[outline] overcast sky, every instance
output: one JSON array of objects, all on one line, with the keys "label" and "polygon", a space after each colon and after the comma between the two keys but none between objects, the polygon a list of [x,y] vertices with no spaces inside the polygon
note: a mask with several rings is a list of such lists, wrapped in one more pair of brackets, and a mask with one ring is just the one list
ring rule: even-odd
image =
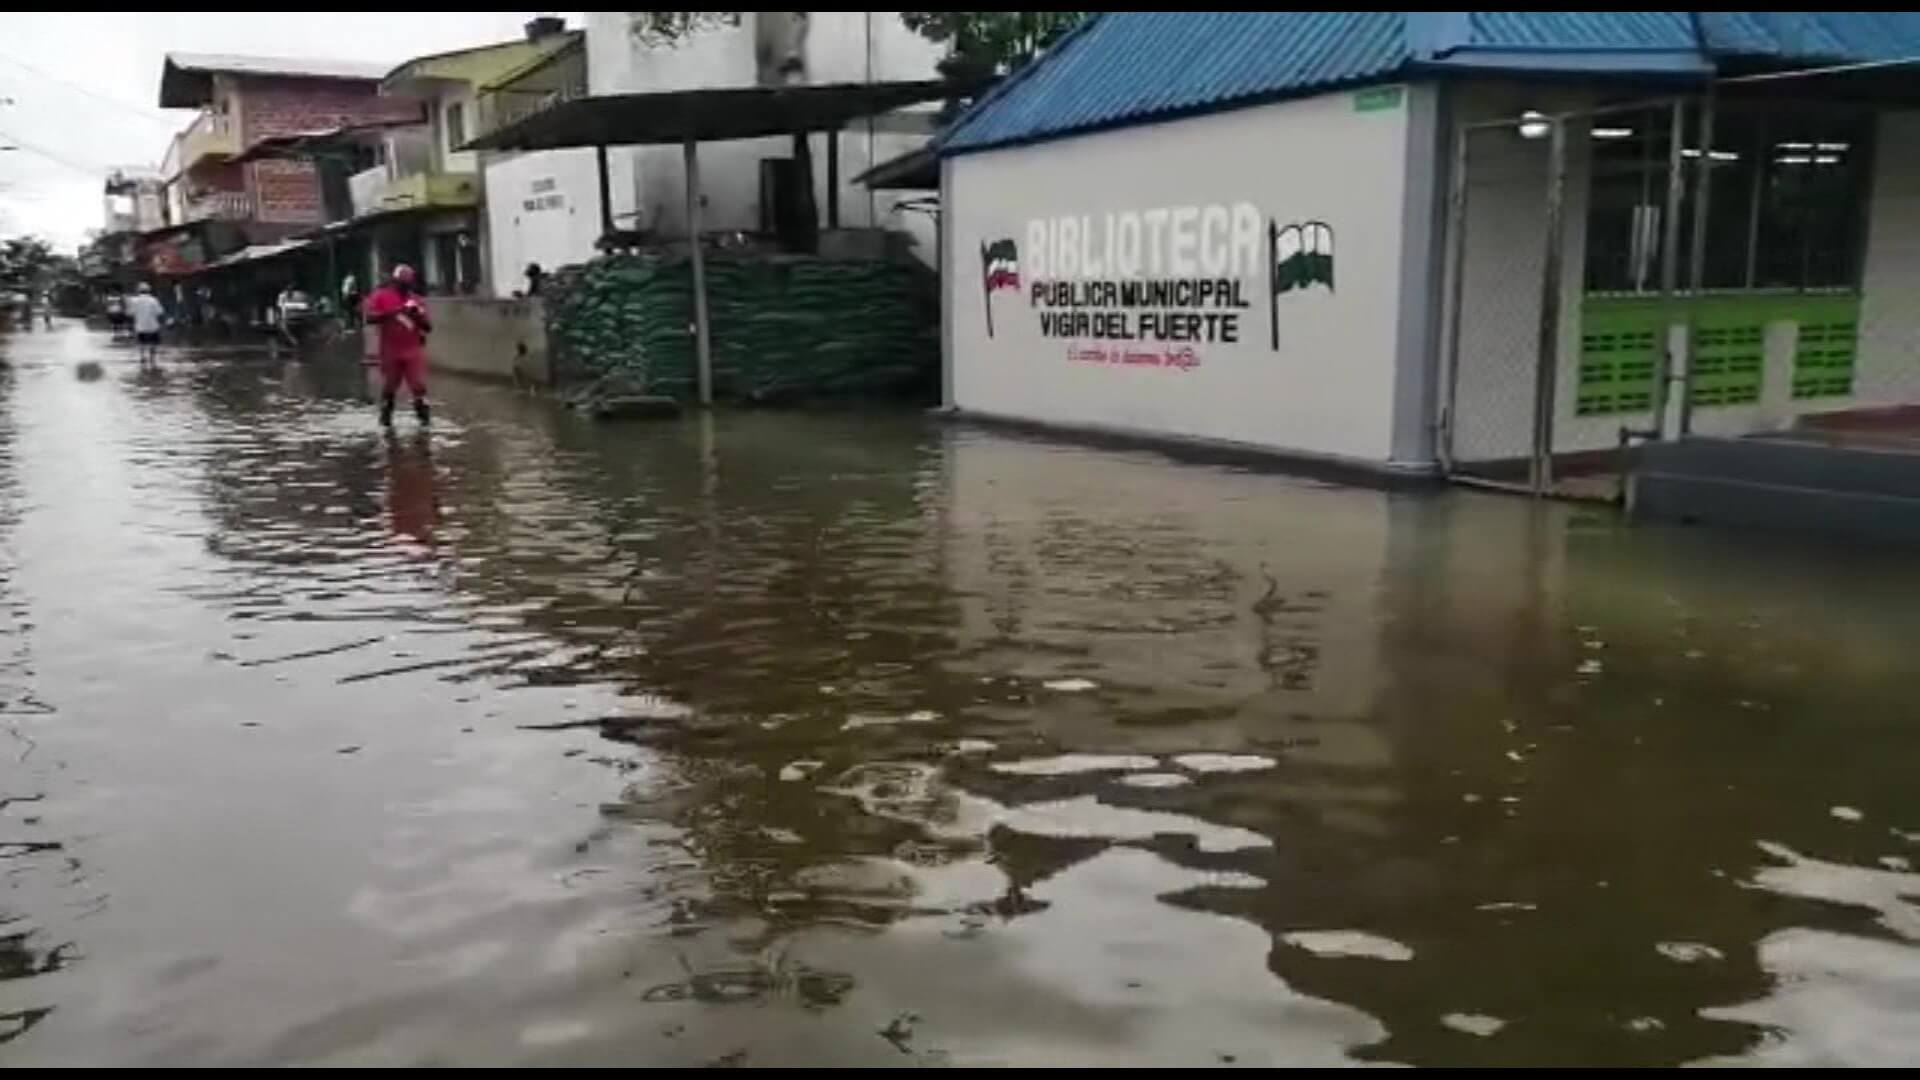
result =
[{"label": "overcast sky", "polygon": [[[168,50],[398,62],[413,56],[503,40],[519,35],[531,12],[159,12],[0,12],[0,146],[17,145],[20,149],[0,152],[0,237],[36,232],[68,252],[102,222],[102,180],[113,165],[159,165],[173,133],[192,119],[192,113],[157,108],[162,58]],[[563,12],[572,27],[581,26],[581,12]]]}]

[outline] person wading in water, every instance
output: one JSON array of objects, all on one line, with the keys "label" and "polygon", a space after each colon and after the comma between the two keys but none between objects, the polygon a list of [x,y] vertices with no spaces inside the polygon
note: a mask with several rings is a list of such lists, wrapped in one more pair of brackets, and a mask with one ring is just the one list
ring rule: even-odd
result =
[{"label": "person wading in water", "polygon": [[364,313],[367,322],[378,328],[378,356],[383,386],[380,419],[383,426],[391,426],[398,390],[402,381],[406,384],[417,417],[422,425],[429,423],[430,412],[426,394],[426,368],[425,341],[432,328],[424,304],[417,291],[415,272],[409,265],[401,264],[394,268],[390,282],[376,289],[366,301]]}]

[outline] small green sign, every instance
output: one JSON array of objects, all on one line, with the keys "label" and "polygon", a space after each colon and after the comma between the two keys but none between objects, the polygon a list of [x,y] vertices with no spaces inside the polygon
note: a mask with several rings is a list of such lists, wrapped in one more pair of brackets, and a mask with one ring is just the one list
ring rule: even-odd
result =
[{"label": "small green sign", "polygon": [[1355,112],[1367,112],[1397,109],[1401,105],[1404,95],[1404,87],[1398,86],[1370,88],[1356,92],[1353,99]]}]

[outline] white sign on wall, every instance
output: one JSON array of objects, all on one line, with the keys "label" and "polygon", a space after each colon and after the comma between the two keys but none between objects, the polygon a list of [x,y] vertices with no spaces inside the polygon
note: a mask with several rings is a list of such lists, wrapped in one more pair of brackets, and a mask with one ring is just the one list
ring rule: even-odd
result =
[{"label": "white sign on wall", "polygon": [[523,202],[523,211],[534,212],[559,209],[565,207],[565,196],[557,190],[558,181],[550,176],[533,180],[529,187],[530,195]]},{"label": "white sign on wall", "polygon": [[1207,344],[1237,345],[1248,332],[1246,320],[1256,305],[1268,307],[1270,348],[1279,350],[1281,295],[1315,286],[1334,290],[1334,231],[1320,220],[1280,224],[1247,201],[1032,219],[1026,223],[1024,277],[1021,244],[1010,236],[981,244],[981,266],[987,336],[994,337],[995,293],[1010,292],[1027,301],[1018,316],[1034,319],[1041,337],[1071,342],[1066,356],[1072,362],[1174,367],[1183,371],[1200,365]]}]

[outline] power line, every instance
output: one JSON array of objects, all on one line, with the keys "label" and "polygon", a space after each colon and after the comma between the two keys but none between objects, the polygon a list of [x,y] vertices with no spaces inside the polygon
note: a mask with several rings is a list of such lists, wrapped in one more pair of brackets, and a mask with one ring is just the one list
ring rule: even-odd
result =
[{"label": "power line", "polygon": [[49,73],[27,62],[0,51],[0,60],[9,63],[40,78],[64,87],[154,124],[172,129],[178,126],[174,121],[159,114],[103,94]]},{"label": "power line", "polygon": [[105,166],[82,163],[18,137],[6,131],[0,131],[0,141],[24,151],[73,169],[94,176],[105,175],[110,169]]}]

